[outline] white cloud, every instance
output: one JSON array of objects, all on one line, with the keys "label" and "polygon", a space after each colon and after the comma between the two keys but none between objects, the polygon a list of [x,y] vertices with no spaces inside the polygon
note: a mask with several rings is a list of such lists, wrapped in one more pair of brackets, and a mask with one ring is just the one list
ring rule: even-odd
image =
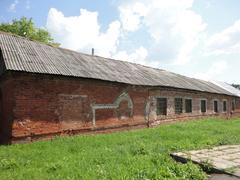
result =
[{"label": "white cloud", "polygon": [[228,66],[227,62],[223,60],[221,61],[217,61],[212,64],[206,72],[198,73],[194,75],[194,77],[205,80],[212,80],[217,79],[218,76],[222,74],[227,70]]},{"label": "white cloud", "polygon": [[20,1],[16,0],[14,2],[9,5],[8,10],[10,12],[16,12],[16,7],[19,2]]},{"label": "white cloud", "polygon": [[206,27],[206,25],[203,21],[200,15],[196,14],[194,11],[190,10],[184,10],[178,17],[176,21],[176,23],[172,30],[175,35],[179,38],[180,38],[182,42],[180,46],[179,47],[179,52],[175,61],[175,64],[185,64],[191,60],[191,59],[190,55],[193,50],[198,44],[201,37],[200,33],[204,31]]},{"label": "white cloud", "polygon": [[136,52],[130,53],[125,52],[127,51],[120,51],[115,54],[112,58],[116,59],[123,60],[136,63],[144,65],[148,64],[149,66],[149,64],[146,60],[147,55],[148,57],[148,50],[142,46],[138,48],[134,51]]},{"label": "white cloud", "polygon": [[120,26],[121,26],[119,21],[113,21],[109,26],[106,32],[102,33],[100,30],[100,26],[98,22],[98,12],[91,12],[85,9],[80,9],[80,16],[75,16],[65,17],[63,13],[54,8],[50,8],[47,20],[47,28],[53,36],[56,41],[61,43],[63,47],[79,51],[85,51],[90,52],[91,48],[95,48],[96,54],[102,56],[109,57],[116,52],[119,36],[120,38]]},{"label": "white cloud", "polygon": [[120,19],[124,30],[129,31],[135,31],[140,28],[139,27],[141,23],[141,18],[145,16],[147,13],[147,9],[144,4],[137,2],[135,2],[132,4],[123,5],[119,7],[120,15]]},{"label": "white cloud", "polygon": [[[167,51],[173,59],[170,59],[176,64],[184,64],[190,61],[190,54],[198,44],[201,37],[201,33],[205,30],[206,26],[201,17],[201,16],[192,10],[193,0],[181,0],[183,1],[175,0],[144,0],[140,1],[133,0],[125,2],[123,6],[120,6],[120,18],[123,25],[124,30],[131,31],[135,31],[139,29],[141,25],[145,25],[142,27],[146,28],[146,32],[149,33],[153,40],[152,44],[152,48],[156,47],[160,47],[161,51],[157,53],[162,53]],[[164,50],[167,48],[165,43],[170,44],[172,51]]]},{"label": "white cloud", "polygon": [[221,32],[217,33],[213,35],[207,40],[206,45],[207,49],[209,54],[226,54],[239,53],[240,51],[240,20],[238,20],[231,26],[225,29]]}]

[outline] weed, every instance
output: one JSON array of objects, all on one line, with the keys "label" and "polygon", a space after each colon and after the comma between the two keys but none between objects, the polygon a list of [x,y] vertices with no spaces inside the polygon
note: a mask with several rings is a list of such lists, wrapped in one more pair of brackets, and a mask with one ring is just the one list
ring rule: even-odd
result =
[{"label": "weed", "polygon": [[210,173],[212,172],[210,171],[212,171],[214,167],[212,163],[209,159],[205,160],[204,160],[199,163],[202,164],[202,167],[205,172]]},{"label": "weed", "polygon": [[1,159],[0,162],[0,169],[3,170],[13,170],[17,167],[17,163],[16,160],[12,159]]}]

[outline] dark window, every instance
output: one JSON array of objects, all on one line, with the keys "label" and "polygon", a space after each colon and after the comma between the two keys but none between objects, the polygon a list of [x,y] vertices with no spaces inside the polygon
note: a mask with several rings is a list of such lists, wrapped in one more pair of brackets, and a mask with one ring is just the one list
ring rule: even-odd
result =
[{"label": "dark window", "polygon": [[235,111],[235,100],[232,100],[232,111]]},{"label": "dark window", "polygon": [[223,111],[226,112],[227,110],[227,102],[225,101],[223,101]]},{"label": "dark window", "polygon": [[218,111],[218,101],[215,100],[214,103],[214,112],[217,113]]},{"label": "dark window", "polygon": [[206,100],[201,100],[201,112],[204,113],[206,112]]},{"label": "dark window", "polygon": [[157,115],[167,115],[167,98],[157,98]]},{"label": "dark window", "polygon": [[183,111],[183,102],[182,98],[175,98],[175,114],[181,114]]},{"label": "dark window", "polygon": [[191,113],[192,111],[192,100],[190,99],[185,99],[185,112],[187,113]]}]

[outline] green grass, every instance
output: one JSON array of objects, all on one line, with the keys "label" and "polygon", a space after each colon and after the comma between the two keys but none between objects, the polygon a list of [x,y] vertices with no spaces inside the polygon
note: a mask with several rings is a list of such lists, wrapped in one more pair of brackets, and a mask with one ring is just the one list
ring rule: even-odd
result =
[{"label": "green grass", "polygon": [[94,135],[87,135],[57,138],[51,141],[37,142],[30,144],[23,144],[7,146],[0,146],[0,179],[95,179],[175,179],[206,179],[206,175],[198,166],[191,163],[183,164],[175,162],[169,155],[169,152],[212,147],[216,145],[235,144],[240,144],[240,119],[228,121],[212,119],[166,125],[150,129],[144,129],[110,134]]}]

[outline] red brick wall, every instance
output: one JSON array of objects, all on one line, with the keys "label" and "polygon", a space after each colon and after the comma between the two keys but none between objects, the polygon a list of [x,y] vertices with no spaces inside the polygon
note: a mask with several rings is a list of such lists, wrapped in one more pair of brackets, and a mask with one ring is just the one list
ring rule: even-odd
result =
[{"label": "red brick wall", "polygon": [[0,144],[3,143],[8,143],[8,142],[12,135],[12,131],[13,117],[14,99],[12,97],[14,90],[14,85],[13,87],[14,80],[12,79],[6,79],[5,77],[1,77],[1,81],[0,86],[1,90],[0,91],[0,131]]},{"label": "red brick wall", "polygon": [[[147,90],[143,90],[143,88],[134,88],[127,85],[94,80],[87,80],[76,78],[67,78],[63,77],[34,74],[12,73],[7,75],[6,79],[2,85],[2,91],[11,95],[5,97],[11,98],[11,101],[4,99],[4,105],[7,118],[11,114],[13,122],[12,127],[12,135],[15,137],[28,136],[46,133],[56,132],[69,129],[93,128],[91,104],[112,104],[123,91],[127,91],[136,107],[133,112],[133,116],[126,119],[119,119],[116,113],[115,109],[106,109],[96,110],[96,128],[103,127],[114,126],[120,124],[132,124],[140,122],[144,122],[144,102],[147,95]],[[126,113],[124,110],[125,105],[123,104],[121,108],[122,113]],[[6,91],[5,88],[9,89],[10,86],[13,91]],[[13,102],[12,106],[8,105],[6,102]],[[10,113],[6,111],[14,111]],[[6,119],[6,117],[1,119]]]},{"label": "red brick wall", "polygon": [[[0,122],[0,140],[3,142],[13,136],[14,138],[31,136],[52,133],[59,133],[69,130],[74,130],[98,128],[106,128],[126,125],[147,124],[145,110],[146,105],[149,100],[149,96],[153,99],[158,96],[163,96],[168,98],[168,116],[164,117],[155,116],[153,112],[149,117],[150,121],[157,121],[170,120],[178,118],[186,118],[204,116],[200,112],[200,99],[205,97],[208,101],[208,112],[204,115],[217,115],[212,112],[213,107],[212,100],[217,98],[220,102],[226,98],[230,103],[231,97],[222,95],[217,95],[206,93],[201,93],[192,91],[168,89],[164,88],[152,89],[140,86],[132,86],[124,84],[107,82],[98,80],[67,77],[14,72],[10,72],[1,77],[1,94],[0,99],[1,101],[0,112],[2,112]],[[193,99],[193,114],[188,114],[184,113],[180,115],[175,115],[174,110],[174,97],[189,97]],[[117,109],[112,108],[106,109],[97,109],[95,112],[96,127],[93,127],[93,116],[92,105],[112,105],[123,92],[127,93],[131,99],[133,104],[133,110],[129,109],[127,102],[122,101]],[[219,102],[220,111],[222,107]],[[231,103],[228,104],[230,109]]]},{"label": "red brick wall", "polygon": [[236,109],[239,110],[240,110],[240,98],[236,98]]},{"label": "red brick wall", "polygon": [[[155,89],[150,90],[150,94],[149,92],[150,97],[153,97],[152,103],[153,105],[152,109],[156,108],[156,103],[154,103],[156,97],[166,97],[168,103],[167,116],[158,116],[155,114],[150,112],[151,115],[150,118],[151,121],[166,120],[190,118],[210,116],[219,116],[228,117],[230,116],[231,108],[231,103],[233,99],[232,97],[226,95],[222,95],[206,93],[196,92],[192,91],[192,92],[185,90],[181,90],[177,91],[172,89],[162,88],[161,90]],[[179,114],[175,114],[175,98],[179,98],[179,97],[183,99],[183,113]],[[192,99],[192,113],[185,113],[185,99]],[[205,113],[201,113],[201,107],[200,102],[202,99],[206,100],[207,104],[207,112]],[[214,106],[213,104],[214,100],[218,100],[218,105],[219,113],[215,113],[213,108]],[[227,99],[227,112],[223,112],[223,101]]]}]

